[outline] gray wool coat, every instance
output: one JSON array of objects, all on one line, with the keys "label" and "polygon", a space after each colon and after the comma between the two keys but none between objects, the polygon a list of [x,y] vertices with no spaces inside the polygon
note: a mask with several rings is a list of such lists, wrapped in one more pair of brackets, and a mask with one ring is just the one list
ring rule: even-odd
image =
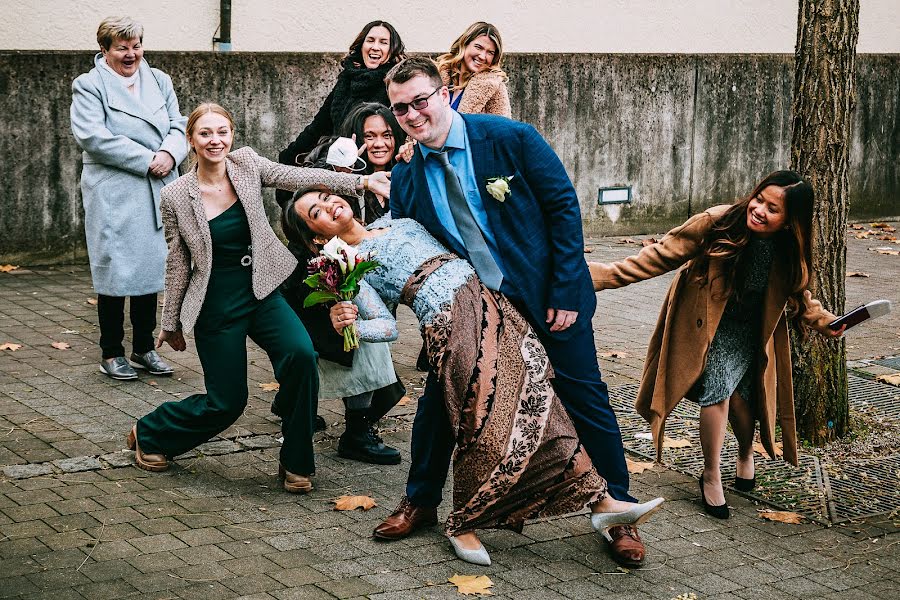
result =
[{"label": "gray wool coat", "polygon": [[148,168],[156,152],[164,149],[171,154],[177,167],[187,155],[186,118],[181,115],[170,77],[148,65],[145,58],[140,64],[140,99],[134,96],[98,62],[102,55],[97,53],[94,68],[74,80],[71,119],[72,132],[83,153],[81,187],[85,216],[85,230],[93,284],[96,293],[111,296],[137,296],[163,291],[166,247],[160,210],[160,192],[163,186],[178,178],[177,170],[173,169],[166,178],[159,179],[148,174]]}]

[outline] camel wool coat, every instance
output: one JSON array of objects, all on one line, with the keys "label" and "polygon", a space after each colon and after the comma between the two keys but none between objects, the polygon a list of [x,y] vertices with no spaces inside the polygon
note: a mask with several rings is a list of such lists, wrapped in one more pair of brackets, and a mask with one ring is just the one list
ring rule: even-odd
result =
[{"label": "camel wool coat", "polygon": [[[589,263],[595,290],[616,288],[657,276],[681,267],[670,287],[662,306],[655,329],[650,340],[635,410],[650,423],[657,452],[657,460],[661,460],[666,418],[699,379],[705,367],[707,354],[729,299],[723,295],[722,260],[710,259],[706,285],[701,285],[691,267],[693,260],[703,250],[703,243],[715,222],[731,205],[724,205],[711,208],[692,217],[682,225],[671,230],[659,241],[644,248],[636,255],[611,264]],[[754,389],[756,396],[750,403],[760,424],[761,442],[771,457],[775,457],[775,422],[781,426],[784,459],[796,466],[798,462],[791,365],[791,354],[785,309],[789,294],[786,268],[776,255],[771,268],[763,308],[760,353]],[[800,317],[801,321],[815,329],[823,329],[836,318],[806,291]]]},{"label": "camel wool coat", "polygon": [[[472,76],[468,81],[457,111],[468,114],[492,114],[511,118],[511,107],[504,75],[488,71],[483,71]],[[440,69],[440,74],[444,85],[450,85],[450,73],[448,68]]]},{"label": "camel wool coat", "polygon": [[[261,187],[274,187],[291,191],[316,187],[328,188],[336,194],[356,196],[360,176],[333,172],[328,170],[286,166],[259,156],[251,147],[244,147],[230,153],[225,159],[227,175],[246,213],[251,235],[252,285],[255,297],[260,300],[266,297],[293,273],[298,261],[274,233],[264,209]],[[204,302],[212,268],[212,241],[195,168],[161,190],[161,210],[168,250],[165,274],[165,296],[161,326],[164,331],[191,330],[195,324]]]}]

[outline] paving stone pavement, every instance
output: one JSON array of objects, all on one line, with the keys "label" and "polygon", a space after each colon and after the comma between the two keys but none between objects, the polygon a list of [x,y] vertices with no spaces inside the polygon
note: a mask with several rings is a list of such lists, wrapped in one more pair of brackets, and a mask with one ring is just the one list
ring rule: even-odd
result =
[{"label": "paving stone pavement", "polygon": [[[900,540],[897,518],[875,518],[826,528],[817,524],[788,525],[760,520],[755,502],[729,494],[734,516],[724,523],[705,516],[697,501],[696,481],[661,467],[633,477],[633,492],[642,499],[662,494],[668,500],[661,512],[640,530],[650,555],[643,570],[619,571],[584,514],[527,524],[522,534],[494,530],[482,536],[495,564],[480,568],[456,560],[437,526],[400,542],[380,543],[370,538],[372,528],[394,508],[404,490],[411,422],[423,378],[413,369],[420,341],[410,312],[401,309],[401,339],[395,346],[395,360],[414,400],[395,409],[382,424],[387,441],[403,449],[403,465],[383,467],[344,461],[335,454],[336,435],[341,431],[341,405],[335,400],[321,402],[320,411],[332,426],[317,438],[316,490],[301,498],[282,492],[276,481],[278,420],[268,412],[273,395],[258,386],[274,380],[266,356],[251,343],[249,372],[251,394],[245,415],[218,439],[177,460],[171,471],[155,475],[132,467],[132,453],[124,450],[124,436],[133,421],[164,401],[202,390],[200,366],[191,341],[187,353],[164,352],[178,369],[175,378],[142,377],[137,382],[115,382],[99,374],[96,313],[86,266],[27,267],[0,276],[0,341],[21,344],[22,349],[0,353],[0,598],[109,599],[226,599],[374,598],[383,600],[460,597],[446,581],[453,574],[486,574],[494,581],[493,597],[547,600],[569,598],[669,599],[692,592],[702,599],[813,598],[896,598],[900,593]],[[670,276],[649,282],[601,294],[594,322],[604,376],[611,387],[638,382],[646,345]],[[900,259],[868,250],[885,242],[849,239],[848,270],[869,272],[870,277],[847,279],[848,306],[884,296],[900,307]],[[865,367],[877,356],[900,355],[898,317],[889,317],[847,334],[848,358]],[[637,250],[615,238],[588,239],[591,260],[612,260]],[[347,493],[371,495],[379,505],[368,512],[334,512],[330,500]],[[61,351],[49,345],[60,340],[72,346]]]}]

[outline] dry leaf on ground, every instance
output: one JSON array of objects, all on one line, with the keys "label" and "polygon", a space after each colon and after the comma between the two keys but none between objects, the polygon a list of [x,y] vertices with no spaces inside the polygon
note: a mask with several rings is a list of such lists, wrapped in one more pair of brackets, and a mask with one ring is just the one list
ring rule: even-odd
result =
[{"label": "dry leaf on ground", "polygon": [[778,522],[792,524],[802,524],[804,517],[796,512],[782,511],[760,510],[758,514],[763,519]]},{"label": "dry leaf on ground", "polygon": [[257,386],[264,391],[278,391],[281,385],[277,382],[270,382],[268,383],[261,383]]},{"label": "dry leaf on ground", "polygon": [[408,405],[411,401],[410,397],[408,395],[404,395],[397,403],[396,406],[403,406]]},{"label": "dry leaf on ground", "polygon": [[900,250],[889,248],[875,248],[875,250],[878,254],[885,255],[893,255],[895,256],[900,255]]},{"label": "dry leaf on ground", "polygon": [[867,278],[871,276],[868,273],[856,271],[852,272],[848,271],[846,274],[846,277],[856,277]]},{"label": "dry leaf on ground", "polygon": [[345,495],[331,501],[335,504],[334,510],[339,511],[350,511],[360,508],[366,511],[378,505],[375,500],[369,496],[355,495],[353,496]]},{"label": "dry leaf on ground", "polygon": [[600,353],[600,357],[605,358],[624,358],[629,357],[627,353],[623,351],[609,351]]},{"label": "dry leaf on ground", "polygon": [[626,457],[626,461],[627,469],[630,474],[640,474],[647,470],[652,470],[655,464],[654,462],[647,462],[633,461]]},{"label": "dry leaf on ground", "polygon": [[584,253],[592,253],[593,251],[593,249],[591,247],[585,246],[583,250]]},{"label": "dry leaf on ground", "polygon": [[853,236],[857,239],[866,239],[875,232],[871,230],[870,230],[858,233]]},{"label": "dry leaf on ground", "polygon": [[880,229],[885,229],[890,228],[889,224],[885,222],[873,222],[875,223],[870,223],[870,227]]},{"label": "dry leaf on ground", "polygon": [[50,344],[54,348],[61,350],[63,350],[71,348],[71,347],[68,343],[64,342],[54,342]]},{"label": "dry leaf on ground", "polygon": [[684,439],[677,439],[673,438],[665,437],[663,443],[663,448],[676,448],[691,447],[692,443],[688,440]]},{"label": "dry leaf on ground", "polygon": [[448,578],[448,582],[456,586],[459,594],[466,595],[492,595],[488,588],[493,587],[493,583],[490,578],[484,575],[462,575],[454,574],[453,577]]},{"label": "dry leaf on ground", "polygon": [[640,243],[631,238],[622,238],[618,240],[619,245],[620,244],[634,244],[636,245]]},{"label": "dry leaf on ground", "polygon": [[97,305],[98,300],[94,298],[90,298],[86,300],[87,303],[91,305]]},{"label": "dry leaf on ground", "polygon": [[657,240],[654,238],[647,238],[642,240],[641,241],[641,245],[644,247],[657,243]]},{"label": "dry leaf on ground", "polygon": [[22,346],[21,344],[17,344],[9,342],[5,342],[7,343],[0,344],[0,351],[5,350],[15,351],[19,350]]},{"label": "dry leaf on ground", "polygon": [[0,265],[0,272],[4,273],[8,273],[15,270],[19,268],[17,265],[6,264],[4,265]]},{"label": "dry leaf on ground", "polygon": [[860,224],[851,224],[850,223],[849,228],[855,230],[859,230],[864,228],[864,226]]},{"label": "dry leaf on ground", "polygon": [[900,373],[896,373],[894,374],[880,375],[876,377],[876,381],[889,384],[889,385],[900,386]]},{"label": "dry leaf on ground", "polygon": [[877,239],[881,241],[895,242],[897,241],[897,237],[893,235],[887,234],[883,234],[885,235],[881,235],[877,236]]}]

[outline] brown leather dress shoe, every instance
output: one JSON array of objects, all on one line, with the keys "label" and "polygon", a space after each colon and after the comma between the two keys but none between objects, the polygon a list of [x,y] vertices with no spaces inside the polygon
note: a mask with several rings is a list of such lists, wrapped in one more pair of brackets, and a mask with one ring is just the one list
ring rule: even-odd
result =
[{"label": "brown leather dress shoe", "polygon": [[396,510],[375,529],[373,534],[375,538],[387,540],[396,540],[405,538],[418,529],[438,524],[436,507],[426,508],[413,505],[405,495]]},{"label": "brown leather dress shoe", "polygon": [[313,487],[310,477],[293,473],[286,470],[283,466],[279,465],[279,470],[278,475],[279,479],[283,479],[283,488],[289,493],[296,493],[305,494],[311,491]]},{"label": "brown leather dress shoe", "polygon": [[637,568],[642,565],[645,555],[645,548],[638,534],[636,527],[628,525],[621,525],[609,528],[609,533],[613,541],[609,544],[610,554],[613,559],[619,564],[628,568]]},{"label": "brown leather dress shoe", "polygon": [[161,472],[169,469],[169,464],[165,456],[161,454],[146,454],[141,451],[137,442],[136,425],[134,425],[127,436],[126,442],[128,448],[135,451],[135,458],[137,466],[142,469],[153,472]]}]

